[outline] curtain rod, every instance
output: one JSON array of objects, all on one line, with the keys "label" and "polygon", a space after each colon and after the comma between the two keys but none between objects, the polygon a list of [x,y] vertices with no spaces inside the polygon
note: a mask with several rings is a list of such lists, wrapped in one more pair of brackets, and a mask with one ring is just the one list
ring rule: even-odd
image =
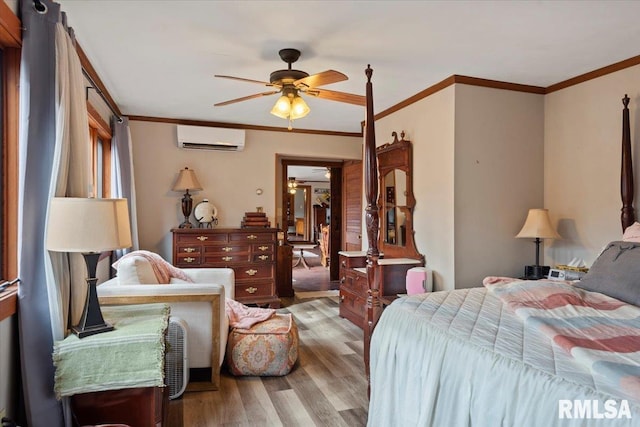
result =
[{"label": "curtain rod", "polygon": [[[86,69],[82,66],[82,71],[84,75],[90,82],[91,86],[86,88],[86,97],[88,100],[88,89],[94,89],[117,119],[119,123],[124,122],[122,118],[115,109],[105,95],[100,89]],[[33,0],[33,5],[37,12],[42,14],[47,12],[47,6],[40,1],[42,0]],[[66,25],[66,15],[63,11],[62,16],[63,23],[65,28],[73,40],[75,45],[75,38],[72,32],[73,30]]]},{"label": "curtain rod", "polygon": [[82,71],[86,78],[88,79],[92,86],[87,88],[87,99],[88,97],[88,89],[94,89],[97,93],[102,99],[117,119],[119,123],[122,123],[123,121],[122,117],[120,116],[111,104],[104,94],[99,88],[88,72],[82,67]]}]

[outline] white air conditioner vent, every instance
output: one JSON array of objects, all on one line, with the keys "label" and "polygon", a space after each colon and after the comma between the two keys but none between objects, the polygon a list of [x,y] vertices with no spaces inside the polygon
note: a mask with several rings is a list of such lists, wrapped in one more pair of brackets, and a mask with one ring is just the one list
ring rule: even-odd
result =
[{"label": "white air conditioner vent", "polygon": [[175,399],[183,394],[188,383],[189,377],[189,372],[187,348],[188,327],[185,321],[178,317],[171,316],[169,320],[167,335],[167,344],[165,358],[165,384],[169,389],[169,399]]},{"label": "white air conditioner vent", "polygon": [[216,150],[223,151],[243,151],[245,144],[245,131],[241,129],[233,129],[198,126],[177,125],[177,139],[178,147],[186,149]]}]

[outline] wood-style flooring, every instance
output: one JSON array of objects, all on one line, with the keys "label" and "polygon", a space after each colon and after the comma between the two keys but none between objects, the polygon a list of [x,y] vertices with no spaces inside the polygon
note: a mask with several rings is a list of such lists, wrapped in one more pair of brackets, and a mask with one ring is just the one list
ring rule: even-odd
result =
[{"label": "wood-style flooring", "polygon": [[310,299],[283,299],[284,307],[279,312],[292,312],[299,330],[299,358],[292,371],[285,377],[234,377],[222,370],[220,391],[186,393],[180,398],[169,403],[168,427],[251,426],[345,426],[350,427],[366,425],[368,403],[363,361],[363,331],[338,315],[337,297],[322,297]]}]

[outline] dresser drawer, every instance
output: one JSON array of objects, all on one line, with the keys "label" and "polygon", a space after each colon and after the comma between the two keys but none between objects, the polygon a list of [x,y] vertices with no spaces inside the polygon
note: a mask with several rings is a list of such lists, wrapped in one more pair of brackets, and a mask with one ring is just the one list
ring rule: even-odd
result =
[{"label": "dresser drawer", "polygon": [[366,256],[350,257],[343,255],[339,255],[340,268],[348,269],[353,268],[366,267]]},{"label": "dresser drawer", "polygon": [[200,253],[175,253],[176,263],[176,267],[199,267],[201,264],[201,257]]},{"label": "dresser drawer", "polygon": [[174,234],[174,238],[177,245],[202,244],[204,243],[217,242],[223,243],[227,241],[228,235],[224,233],[219,234],[209,233],[185,233],[183,234]]},{"label": "dresser drawer", "polygon": [[235,299],[243,298],[256,297],[268,296],[273,295],[273,283],[270,281],[257,281],[249,283],[241,284],[236,284],[235,289]]},{"label": "dresser drawer", "polygon": [[273,233],[247,232],[238,232],[229,234],[229,242],[247,242],[251,243],[262,242],[272,242],[276,239]]},{"label": "dresser drawer", "polygon": [[275,251],[275,247],[273,243],[261,243],[259,244],[253,244],[252,247],[252,251],[255,253],[274,253]]},{"label": "dresser drawer", "polygon": [[235,280],[238,282],[251,280],[258,279],[274,279],[274,264],[257,264],[253,264],[242,266],[234,266],[232,267],[235,273]]},{"label": "dresser drawer", "polygon": [[226,255],[249,254],[251,251],[251,245],[247,244],[229,243],[230,244],[220,245],[217,244],[213,245],[204,245],[204,251],[205,255],[212,255],[221,256]]},{"label": "dresser drawer", "polygon": [[347,272],[347,277],[351,278],[349,285],[349,290],[365,299],[368,293],[368,280],[367,276],[354,271]]},{"label": "dresser drawer", "polygon": [[176,245],[176,251],[178,256],[183,255],[187,255],[200,254],[202,251],[202,246],[199,244],[185,244],[184,243]]},{"label": "dresser drawer", "polygon": [[273,253],[254,253],[251,257],[251,261],[255,263],[260,263],[271,262],[275,261],[275,258]]},{"label": "dresser drawer", "polygon": [[231,263],[246,263],[250,261],[251,257],[249,253],[223,254],[211,254],[206,252],[203,256],[203,264],[224,267]]},{"label": "dresser drawer", "polygon": [[339,314],[340,316],[349,320],[360,328],[362,328],[364,324],[365,314],[365,300],[345,289],[341,286],[340,291],[340,297]]}]

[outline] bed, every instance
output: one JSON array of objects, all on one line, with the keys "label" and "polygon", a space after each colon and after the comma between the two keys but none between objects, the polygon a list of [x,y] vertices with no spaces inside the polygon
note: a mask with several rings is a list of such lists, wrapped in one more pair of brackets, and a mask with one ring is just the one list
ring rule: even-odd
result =
[{"label": "bed", "polygon": [[[367,70],[364,171],[367,202],[365,213],[368,240],[367,265],[369,284],[364,332],[365,364],[370,386],[368,426],[640,426],[640,297],[635,286],[634,304],[595,292],[587,285],[600,281],[607,270],[595,264],[605,265],[605,254],[610,253],[615,260],[632,252],[628,247],[640,247],[640,243],[626,243],[607,249],[591,268],[594,273],[581,289],[568,282],[550,281],[526,281],[504,278],[487,278],[483,287],[431,293],[397,299],[383,310],[378,289],[378,216],[376,203],[377,187],[371,72],[370,66]],[[623,231],[635,221],[628,104],[629,100],[625,95],[623,114],[623,152],[621,181]],[[640,278],[640,257],[628,267]]]}]

